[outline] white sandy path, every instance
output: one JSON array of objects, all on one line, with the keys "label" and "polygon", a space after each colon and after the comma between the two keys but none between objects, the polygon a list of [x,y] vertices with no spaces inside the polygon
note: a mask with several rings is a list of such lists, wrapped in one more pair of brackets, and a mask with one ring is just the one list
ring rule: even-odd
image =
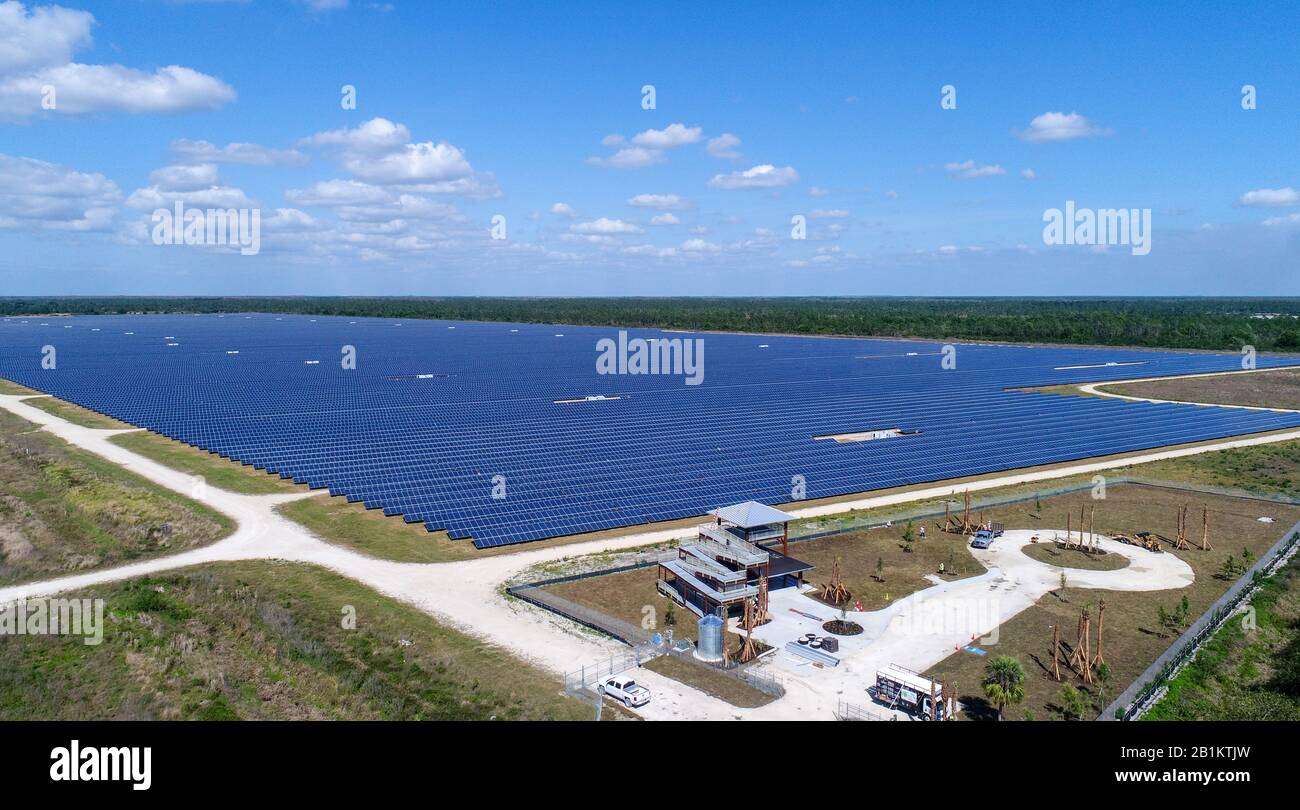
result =
[{"label": "white sandy path", "polygon": [[[542,611],[506,599],[501,592],[503,582],[533,564],[604,551],[630,548],[690,535],[693,530],[657,530],[621,537],[458,562],[434,564],[397,563],[371,558],[321,540],[303,527],[276,514],[274,505],[311,494],[248,496],[208,487],[201,501],[239,522],[235,534],[207,547],[124,566],[0,589],[0,602],[34,597],[196,564],[226,560],[277,559],[314,563],[343,574],[559,674],[626,648],[612,641],[596,637]],[[855,658],[822,679],[819,672],[788,677],[786,697],[759,709],[741,710],[646,670],[637,675],[656,692],[656,699],[640,713],[653,719],[794,719],[829,718],[839,698],[857,702],[876,667],[892,661],[914,669],[925,669],[948,653],[951,639],[907,636],[885,631],[868,654]],[[1005,554],[1009,541],[987,552],[999,568],[982,578],[951,583],[921,592],[920,600],[940,595],[958,601],[987,596],[991,587],[1004,596],[995,622],[984,633],[1057,586],[1057,574],[1021,555],[1011,566]],[[106,440],[117,432],[84,428],[21,402],[22,396],[0,396],[0,406],[64,439],[173,490],[192,496],[193,477],[141,457]],[[1300,438],[1300,431],[1226,441],[1182,450],[1157,451],[1120,460],[1079,464],[1033,473],[1013,474],[961,485],[961,489],[983,489],[1222,449]],[[951,485],[794,510],[800,518],[949,495],[957,489]],[[919,602],[916,595],[888,609],[903,616]],[[1076,583],[1082,588],[1090,577],[1124,572],[1093,572]]]}]

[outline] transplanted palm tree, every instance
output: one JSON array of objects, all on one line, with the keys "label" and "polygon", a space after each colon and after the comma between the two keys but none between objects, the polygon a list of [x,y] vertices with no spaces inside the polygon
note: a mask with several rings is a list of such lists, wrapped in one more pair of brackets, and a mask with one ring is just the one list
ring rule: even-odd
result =
[{"label": "transplanted palm tree", "polygon": [[986,666],[983,687],[986,698],[998,709],[998,720],[1002,720],[1005,707],[1021,702],[1025,695],[1024,687],[1025,673],[1021,664],[1016,658],[1009,656],[995,656]]}]

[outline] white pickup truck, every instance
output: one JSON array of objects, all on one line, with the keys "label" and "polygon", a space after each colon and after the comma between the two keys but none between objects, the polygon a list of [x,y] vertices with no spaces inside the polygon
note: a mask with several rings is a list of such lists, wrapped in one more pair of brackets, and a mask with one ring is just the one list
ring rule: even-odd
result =
[{"label": "white pickup truck", "polygon": [[628,708],[643,706],[651,701],[651,693],[648,688],[637,683],[629,676],[614,676],[599,685],[598,690],[601,694],[620,701]]}]

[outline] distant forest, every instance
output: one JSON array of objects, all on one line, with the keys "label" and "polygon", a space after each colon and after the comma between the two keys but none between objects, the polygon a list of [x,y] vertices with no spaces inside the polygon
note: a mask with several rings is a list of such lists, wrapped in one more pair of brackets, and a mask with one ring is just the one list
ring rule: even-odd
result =
[{"label": "distant forest", "polygon": [[70,298],[0,298],[0,315],[42,314],[183,313],[253,312],[626,326],[822,335],[906,337],[1037,343],[1088,344],[1239,351],[1246,344],[1260,351],[1292,351],[1300,348],[1300,298],[652,298],[417,298],[349,297],[78,297]]}]

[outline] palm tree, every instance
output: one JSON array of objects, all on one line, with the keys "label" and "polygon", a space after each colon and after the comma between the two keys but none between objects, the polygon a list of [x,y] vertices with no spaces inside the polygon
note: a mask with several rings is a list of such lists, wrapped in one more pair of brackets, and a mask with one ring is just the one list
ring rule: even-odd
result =
[{"label": "palm tree", "polygon": [[996,656],[986,666],[983,687],[986,698],[997,708],[999,721],[1001,720],[1006,706],[1016,704],[1022,701],[1025,695],[1024,687],[1025,673],[1021,664],[1016,658],[1009,656]]}]

